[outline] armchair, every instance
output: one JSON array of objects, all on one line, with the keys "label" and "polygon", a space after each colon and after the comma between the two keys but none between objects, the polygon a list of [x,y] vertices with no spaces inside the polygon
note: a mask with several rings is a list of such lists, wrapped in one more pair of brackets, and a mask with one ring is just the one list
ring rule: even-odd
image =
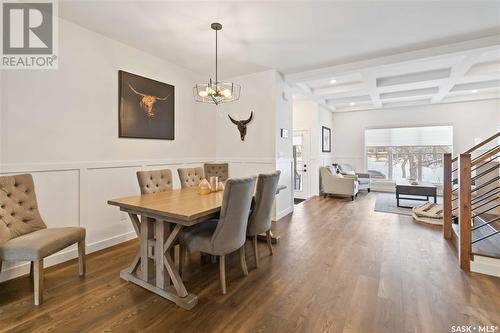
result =
[{"label": "armchair", "polygon": [[329,194],[333,195],[337,195],[350,196],[353,201],[357,195],[359,187],[358,181],[356,176],[344,176],[335,172],[332,172],[332,169],[328,167],[320,167],[320,194],[323,194],[325,198]]}]

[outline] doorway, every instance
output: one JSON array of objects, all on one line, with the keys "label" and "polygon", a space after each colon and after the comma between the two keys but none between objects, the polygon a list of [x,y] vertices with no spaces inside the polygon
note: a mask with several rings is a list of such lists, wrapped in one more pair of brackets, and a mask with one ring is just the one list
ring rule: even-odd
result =
[{"label": "doorway", "polygon": [[294,175],[293,179],[294,193],[294,199],[302,199],[304,200],[309,198],[310,184],[310,179],[308,169],[310,164],[309,155],[309,142],[310,140],[309,131],[305,130],[293,130],[293,167]]}]

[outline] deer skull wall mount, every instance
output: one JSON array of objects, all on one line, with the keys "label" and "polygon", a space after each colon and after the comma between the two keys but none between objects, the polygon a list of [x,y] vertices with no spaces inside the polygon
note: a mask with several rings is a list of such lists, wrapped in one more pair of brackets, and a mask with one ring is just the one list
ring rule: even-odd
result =
[{"label": "deer skull wall mount", "polygon": [[243,142],[247,131],[247,124],[251,122],[253,118],[253,111],[251,111],[250,117],[246,120],[236,120],[229,115],[228,116],[232,123],[236,125],[240,133],[241,142],[242,140]]}]

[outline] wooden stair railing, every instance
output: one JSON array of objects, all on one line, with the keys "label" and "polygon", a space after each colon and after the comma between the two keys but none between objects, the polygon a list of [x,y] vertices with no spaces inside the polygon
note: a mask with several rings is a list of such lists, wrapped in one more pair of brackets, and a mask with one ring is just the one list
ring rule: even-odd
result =
[{"label": "wooden stair railing", "polygon": [[[470,271],[471,264],[471,260],[473,260],[472,249],[473,244],[500,233],[500,230],[479,239],[473,240],[472,232],[479,227],[472,227],[475,218],[485,211],[477,212],[476,210],[496,200],[500,201],[500,186],[495,185],[500,177],[496,177],[482,185],[473,187],[478,179],[490,173],[498,170],[498,165],[493,167],[488,167],[486,171],[477,172],[482,167],[500,157],[500,145],[497,145],[476,157],[472,159],[471,154],[500,137],[500,131],[493,135],[453,159],[450,153],[444,154],[443,159],[444,184],[443,185],[443,235],[445,239],[457,241],[460,266],[463,270]],[[476,196],[473,202],[472,198],[474,192],[483,187],[492,185],[497,186],[485,193]],[[453,229],[453,222],[458,216],[458,231]],[[489,225],[499,219],[497,218],[482,225]],[[487,209],[499,208],[500,204]],[[452,237],[455,231],[456,237]],[[453,177],[456,171],[457,176]],[[480,202],[482,205],[475,205]],[[471,175],[476,172],[475,176]]]},{"label": "wooden stair railing", "polygon": [[472,248],[471,220],[472,216],[472,212],[471,203],[472,199],[471,188],[471,154],[460,154],[459,159],[459,180],[458,178],[459,186],[458,194],[459,196],[459,243],[459,258],[460,266],[463,270],[470,271],[470,264]]},{"label": "wooden stair railing", "polygon": [[452,240],[452,221],[453,217],[452,210],[452,192],[453,188],[452,171],[453,166],[452,157],[452,153],[445,153],[443,160],[444,175],[443,180],[443,234],[445,239]]}]

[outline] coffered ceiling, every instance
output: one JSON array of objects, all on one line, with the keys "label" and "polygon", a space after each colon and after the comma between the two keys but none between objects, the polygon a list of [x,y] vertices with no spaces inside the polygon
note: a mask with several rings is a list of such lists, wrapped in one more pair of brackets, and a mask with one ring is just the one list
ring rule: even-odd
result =
[{"label": "coffered ceiling", "polygon": [[494,98],[500,98],[500,36],[492,37],[411,52],[397,54],[390,57],[373,58],[369,61],[346,64],[286,75],[287,81],[297,86],[297,93],[314,99],[335,112],[342,112],[415,105],[454,102]]}]

